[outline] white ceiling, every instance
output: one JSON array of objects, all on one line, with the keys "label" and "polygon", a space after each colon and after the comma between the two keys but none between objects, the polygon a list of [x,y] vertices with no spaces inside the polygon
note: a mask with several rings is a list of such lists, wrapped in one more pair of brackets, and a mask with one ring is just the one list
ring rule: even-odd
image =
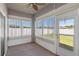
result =
[{"label": "white ceiling", "polygon": [[[25,13],[32,14],[36,13],[36,12],[33,8],[25,6],[28,4],[24,3],[8,3],[7,5],[8,9],[12,9],[17,11]],[[41,5],[37,7],[39,8],[38,11],[42,9],[43,8],[49,4],[44,4],[46,5]]]}]

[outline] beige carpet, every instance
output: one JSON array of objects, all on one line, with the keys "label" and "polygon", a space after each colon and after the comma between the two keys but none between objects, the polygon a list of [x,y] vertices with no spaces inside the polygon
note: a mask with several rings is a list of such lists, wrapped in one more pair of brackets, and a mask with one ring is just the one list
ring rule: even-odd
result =
[{"label": "beige carpet", "polygon": [[34,43],[30,43],[26,44],[23,44],[9,47],[8,50],[7,56],[56,56],[56,55],[50,52],[44,48],[43,48],[40,46]]}]

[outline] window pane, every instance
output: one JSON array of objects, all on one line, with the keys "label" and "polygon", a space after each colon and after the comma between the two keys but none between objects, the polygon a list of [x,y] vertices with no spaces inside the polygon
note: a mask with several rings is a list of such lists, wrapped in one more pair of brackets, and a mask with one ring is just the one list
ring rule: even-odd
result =
[{"label": "window pane", "polygon": [[11,39],[16,38],[20,38],[21,36],[21,20],[11,19],[8,20],[9,28],[9,38]]},{"label": "window pane", "polygon": [[37,22],[36,20],[36,31],[35,35],[38,36],[42,36],[42,20],[38,20]]},{"label": "window pane", "polygon": [[21,20],[15,20],[17,21],[16,30],[15,28],[16,32],[16,37],[20,38],[21,36]]},{"label": "window pane", "polygon": [[30,21],[22,21],[22,36],[30,36],[31,34],[32,22]]},{"label": "window pane", "polygon": [[8,20],[9,28],[9,37],[11,37],[11,38],[16,36],[16,35],[15,32],[16,34],[15,29],[17,24],[16,21],[17,20],[11,19]]},{"label": "window pane", "polygon": [[55,21],[54,17],[50,17],[43,19],[43,37],[49,40],[53,40],[54,38],[55,32],[54,34],[55,30],[54,32],[55,28],[54,30]]},{"label": "window pane", "polygon": [[64,20],[60,20],[59,23],[59,32],[60,36],[59,34],[60,41],[60,45],[63,46],[65,47],[63,48],[72,49],[73,45],[73,41],[74,37],[73,38],[74,34],[74,19],[66,19]]}]

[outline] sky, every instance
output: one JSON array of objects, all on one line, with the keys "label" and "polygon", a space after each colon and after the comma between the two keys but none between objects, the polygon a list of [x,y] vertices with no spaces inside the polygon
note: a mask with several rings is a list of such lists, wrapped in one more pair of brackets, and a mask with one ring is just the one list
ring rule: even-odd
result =
[{"label": "sky", "polygon": [[43,19],[38,21],[38,26],[42,26],[43,23],[43,26],[47,27],[50,26],[50,27],[54,26],[55,22],[54,18],[55,19],[54,17],[47,17],[49,18],[45,18]]},{"label": "sky", "polygon": [[54,18],[52,17],[50,17],[43,20],[44,27],[45,26],[50,26],[50,27],[54,26],[55,22]]},{"label": "sky", "polygon": [[[10,22],[9,23],[10,25],[14,25],[21,26],[21,20],[19,20],[12,19],[8,21]],[[32,24],[31,21],[22,21],[22,26],[31,27]]]},{"label": "sky", "polygon": [[74,25],[74,19],[67,19],[65,20],[60,20],[59,25],[60,26],[67,26]]},{"label": "sky", "polygon": [[22,21],[22,25],[24,26],[31,27],[32,26],[32,22],[30,21]]}]

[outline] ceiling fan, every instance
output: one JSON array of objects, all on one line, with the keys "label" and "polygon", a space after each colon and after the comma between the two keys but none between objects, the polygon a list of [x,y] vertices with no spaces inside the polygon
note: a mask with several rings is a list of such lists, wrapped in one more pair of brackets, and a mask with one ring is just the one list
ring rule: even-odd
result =
[{"label": "ceiling fan", "polygon": [[29,4],[25,4],[25,6],[33,8],[36,12],[37,11],[39,10],[39,6],[43,5],[47,5],[44,3],[27,3]]}]

